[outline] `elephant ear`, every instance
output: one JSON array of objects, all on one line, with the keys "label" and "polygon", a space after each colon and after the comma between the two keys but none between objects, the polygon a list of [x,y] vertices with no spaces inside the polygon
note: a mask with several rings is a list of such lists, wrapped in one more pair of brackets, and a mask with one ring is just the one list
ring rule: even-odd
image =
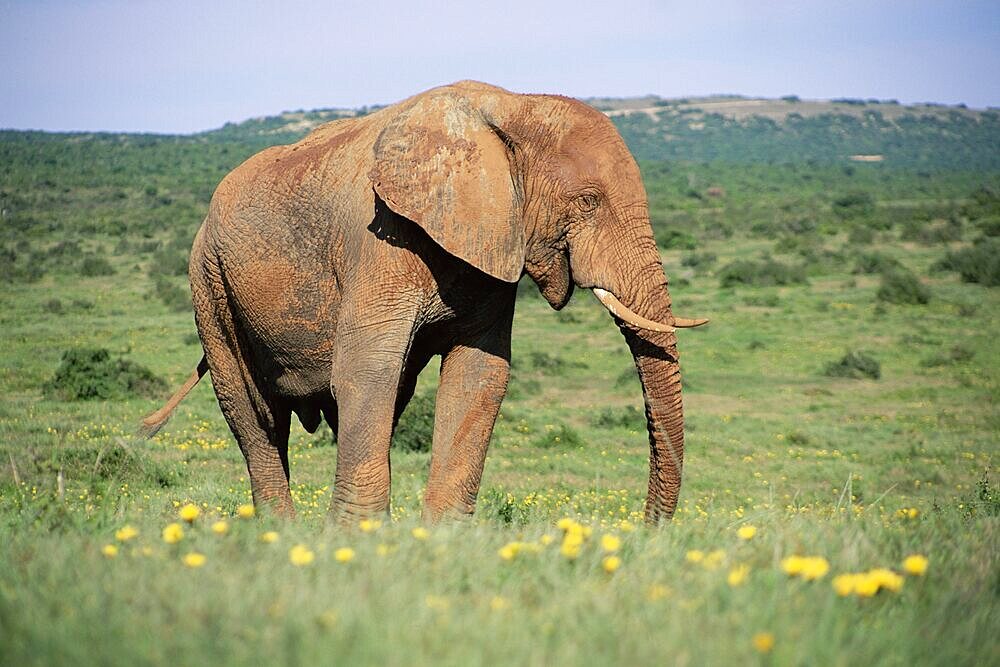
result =
[{"label": "elephant ear", "polygon": [[525,243],[518,189],[512,177],[511,164],[503,134],[465,97],[452,91],[443,91],[436,94],[422,95],[406,103],[398,115],[381,131],[374,145],[374,166],[369,174],[376,192],[390,209],[416,223],[445,250],[491,276],[507,282],[516,282],[521,276],[525,258]]}]

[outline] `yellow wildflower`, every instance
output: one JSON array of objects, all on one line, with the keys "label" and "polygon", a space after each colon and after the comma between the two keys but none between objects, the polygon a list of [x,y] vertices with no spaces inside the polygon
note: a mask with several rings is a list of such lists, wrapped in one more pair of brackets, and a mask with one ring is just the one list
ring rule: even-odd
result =
[{"label": "yellow wildflower", "polygon": [[566,532],[570,531],[574,526],[578,526],[577,522],[571,518],[565,517],[560,519],[557,523],[557,528]]},{"label": "yellow wildflower", "polygon": [[539,539],[539,543],[544,546],[547,546],[553,543],[555,538],[549,534],[543,534]]},{"label": "yellow wildflower", "polygon": [[518,543],[514,542],[505,545],[498,551],[500,558],[506,561],[510,561],[514,559],[518,552]]},{"label": "yellow wildflower", "polygon": [[619,529],[623,532],[633,532],[635,529],[635,525],[631,522],[627,520],[622,520],[619,524]]},{"label": "yellow wildflower", "polygon": [[747,579],[750,571],[748,566],[744,564],[731,569],[727,577],[728,584],[732,587],[736,587],[742,585]]},{"label": "yellow wildflower", "polygon": [[821,578],[827,574],[829,570],[829,564],[824,557],[810,557],[804,559],[803,568],[801,574],[802,578],[809,581]]},{"label": "yellow wildflower", "polygon": [[700,550],[688,550],[685,556],[685,559],[687,562],[696,564],[702,562],[704,558],[704,552]]},{"label": "yellow wildflower", "polygon": [[606,573],[613,573],[621,566],[621,559],[616,556],[612,555],[610,556],[606,556],[602,561],[602,567]]},{"label": "yellow wildflower", "polygon": [[362,519],[359,523],[359,527],[362,532],[367,533],[373,532],[381,527],[382,523],[381,521],[373,519]]},{"label": "yellow wildflower", "polygon": [[355,551],[349,547],[342,547],[334,550],[334,559],[338,562],[347,563],[353,560],[355,556]]},{"label": "yellow wildflower", "polygon": [[568,535],[566,540],[564,540],[560,548],[560,553],[566,558],[570,560],[576,559],[580,553],[582,545],[582,540],[571,540]]},{"label": "yellow wildflower", "polygon": [[376,547],[376,554],[379,556],[387,556],[390,552],[390,548],[387,544],[381,543]]},{"label": "yellow wildflower", "polygon": [[798,576],[803,570],[805,562],[804,558],[797,556],[789,556],[781,561],[781,567],[784,572],[790,576]]},{"label": "yellow wildflower", "polygon": [[260,534],[260,541],[268,544],[276,542],[279,538],[279,534],[275,531],[268,531]]},{"label": "yellow wildflower", "polygon": [[212,532],[218,535],[224,535],[228,533],[229,529],[229,524],[224,520],[220,520],[213,523],[211,527]]},{"label": "yellow wildflower", "polygon": [[182,540],[184,536],[184,532],[182,526],[178,523],[171,523],[164,528],[162,532],[162,539],[169,544],[175,544]]},{"label": "yellow wildflower", "polygon": [[200,510],[196,505],[189,503],[181,507],[178,514],[181,519],[189,523],[193,523],[200,515]]},{"label": "yellow wildflower", "polygon": [[862,574],[860,575],[855,575],[858,577],[855,582],[854,590],[857,595],[861,597],[872,597],[878,593],[880,586],[878,580],[872,577]]},{"label": "yellow wildflower", "polygon": [[255,510],[254,505],[250,504],[241,504],[237,509],[237,516],[243,519],[247,519],[251,518],[255,516]]},{"label": "yellow wildflower", "polygon": [[207,559],[205,555],[197,552],[190,552],[182,558],[184,565],[190,568],[200,568],[206,563]]},{"label": "yellow wildflower", "polygon": [[411,533],[414,538],[418,540],[423,541],[428,539],[430,534],[426,528],[418,526],[412,529]]},{"label": "yellow wildflower", "polygon": [[904,580],[902,576],[890,570],[883,568],[877,568],[869,571],[867,576],[876,581],[879,587],[889,590],[893,592],[897,592],[902,588]]},{"label": "yellow wildflower", "polygon": [[494,596],[490,602],[490,606],[491,610],[496,611],[501,611],[507,609],[510,605],[509,601],[504,598],[500,596]]},{"label": "yellow wildflower", "polygon": [[101,550],[103,555],[108,558],[113,558],[117,556],[119,550],[117,546],[113,544],[106,544]]},{"label": "yellow wildflower", "polygon": [[713,550],[706,555],[702,565],[707,569],[714,571],[720,567],[725,556],[725,552],[722,550]]},{"label": "yellow wildflower", "polygon": [[611,534],[604,534],[601,539],[601,546],[604,551],[610,553],[616,552],[620,548],[621,542],[620,538],[618,536]]},{"label": "yellow wildflower", "polygon": [[672,591],[667,586],[660,584],[656,584],[651,586],[647,592],[647,599],[650,601],[657,601],[669,597]]},{"label": "yellow wildflower", "polygon": [[298,543],[289,550],[289,559],[292,564],[296,566],[303,566],[308,565],[313,562],[315,556],[314,552],[304,545]]},{"label": "yellow wildflower", "polygon": [[923,576],[926,572],[929,562],[927,558],[921,555],[915,555],[911,555],[904,559],[902,566],[905,572],[912,575]]},{"label": "yellow wildflower", "polygon": [[848,596],[857,591],[858,585],[863,577],[863,575],[847,573],[836,576],[832,581],[832,585],[838,596],[844,597]]},{"label": "yellow wildflower", "polygon": [[752,525],[744,525],[739,528],[737,532],[738,537],[742,540],[748,541],[752,539],[756,535],[757,531],[756,527]]},{"label": "yellow wildflower", "polygon": [[128,541],[138,536],[138,531],[130,525],[126,525],[116,531],[115,536],[116,540],[123,542]]},{"label": "yellow wildflower", "polygon": [[763,654],[769,653],[773,649],[775,642],[775,638],[773,634],[769,632],[761,632],[754,635],[752,639],[752,644],[757,651]]}]

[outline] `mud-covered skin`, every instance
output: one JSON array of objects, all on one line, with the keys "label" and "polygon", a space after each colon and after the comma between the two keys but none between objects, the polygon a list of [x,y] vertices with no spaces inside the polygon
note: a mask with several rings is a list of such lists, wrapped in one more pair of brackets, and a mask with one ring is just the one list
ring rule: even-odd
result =
[{"label": "mud-covered skin", "polygon": [[[670,297],[652,236],[639,170],[607,117],[578,102],[561,97],[516,95],[484,84],[464,82],[433,90],[367,116],[325,124],[297,144],[266,149],[234,170],[218,187],[191,254],[190,273],[197,324],[221,408],[247,460],[255,503],[272,506],[280,515],[295,514],[288,488],[287,440],[291,412],[312,432],[324,416],[338,434],[338,461],[331,512],[343,521],[388,510],[390,480],[389,447],[393,426],[412,395],[417,374],[435,354],[442,357],[430,475],[424,509],[430,519],[473,512],[488,442],[509,377],[510,339],[516,281],[527,272],[554,308],[562,308],[575,286],[609,289],[635,312],[654,321],[671,322]],[[674,334],[640,333],[619,321],[639,368],[649,417],[651,468],[647,516],[653,520],[674,513],[683,454],[683,420]]]}]

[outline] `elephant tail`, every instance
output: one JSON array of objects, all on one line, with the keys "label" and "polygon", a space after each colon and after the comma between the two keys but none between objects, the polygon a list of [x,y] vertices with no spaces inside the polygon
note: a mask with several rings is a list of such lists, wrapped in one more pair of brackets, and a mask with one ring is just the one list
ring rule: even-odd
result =
[{"label": "elephant tail", "polygon": [[151,438],[166,424],[176,407],[208,371],[207,359],[203,355],[196,369],[179,389],[167,402],[164,406],[143,419],[138,430],[137,435],[144,438]]}]

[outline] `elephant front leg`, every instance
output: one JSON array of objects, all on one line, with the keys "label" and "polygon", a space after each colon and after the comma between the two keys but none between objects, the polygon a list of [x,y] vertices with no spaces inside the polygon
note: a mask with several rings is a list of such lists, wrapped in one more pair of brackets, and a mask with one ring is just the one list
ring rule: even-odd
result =
[{"label": "elephant front leg", "polygon": [[[365,516],[388,512],[390,499],[390,442],[399,382],[408,352],[413,329],[414,314],[406,312],[402,305],[393,310],[393,317],[379,321],[372,308],[361,319],[339,329],[331,380],[331,387],[337,401],[338,419],[336,477],[330,512],[333,519],[340,523],[350,524]],[[352,321],[351,310],[346,310],[348,321]]]},{"label": "elephant front leg", "polygon": [[443,358],[439,388],[437,392],[431,468],[425,496],[424,518],[435,522],[448,514],[469,515],[474,511],[489,442],[497,415],[507,387],[510,355],[508,334],[482,341],[476,346],[457,346]]}]

